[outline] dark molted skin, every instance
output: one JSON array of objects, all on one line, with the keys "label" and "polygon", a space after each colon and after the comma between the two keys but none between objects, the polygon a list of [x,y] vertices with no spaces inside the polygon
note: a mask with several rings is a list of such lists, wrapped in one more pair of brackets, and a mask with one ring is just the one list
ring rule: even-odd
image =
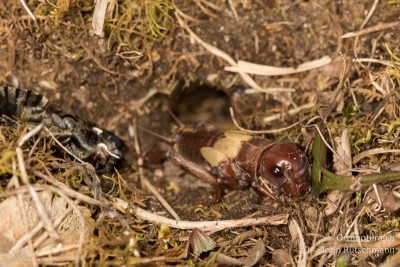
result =
[{"label": "dark molted skin", "polygon": [[0,87],[0,114],[1,118],[6,118],[6,116],[11,119],[17,118],[21,118],[24,112],[30,114],[29,118],[26,119],[30,122],[40,122],[43,118],[44,110],[46,110],[48,105],[47,99],[42,95],[29,90],[22,89],[10,87]]},{"label": "dark molted skin", "polygon": [[103,129],[97,127],[93,124],[79,119],[70,115],[61,115],[53,110],[49,107],[47,98],[40,94],[26,89],[22,89],[11,87],[0,87],[0,125],[3,125],[16,128],[18,125],[17,119],[24,117],[29,124],[33,127],[42,121],[52,134],[70,151],[76,156],[82,160],[92,163],[98,172],[110,171],[122,156],[124,147],[122,140],[112,133]]},{"label": "dark molted skin", "polygon": [[226,132],[185,130],[176,136],[175,150],[169,153],[170,159],[176,164],[214,186],[217,199],[221,198],[221,188],[240,189],[251,187],[259,194],[274,197],[267,186],[279,188],[289,196],[300,196],[307,191],[310,185],[311,168],[306,155],[298,144],[288,142],[276,143],[267,139],[235,132]]}]

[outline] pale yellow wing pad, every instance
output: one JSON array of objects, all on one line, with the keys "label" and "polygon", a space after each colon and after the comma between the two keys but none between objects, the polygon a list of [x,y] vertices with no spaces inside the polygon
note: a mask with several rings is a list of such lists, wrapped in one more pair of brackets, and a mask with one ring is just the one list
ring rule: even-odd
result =
[{"label": "pale yellow wing pad", "polygon": [[217,167],[221,164],[220,163],[228,160],[227,156],[223,153],[212,147],[204,147],[200,149],[200,152],[201,154],[212,167]]},{"label": "pale yellow wing pad", "polygon": [[243,132],[239,131],[228,131],[224,133],[226,137],[234,139],[245,142],[246,141],[250,141],[248,140],[252,139],[252,136]]},{"label": "pale yellow wing pad", "polygon": [[228,158],[232,158],[236,157],[240,150],[242,145],[242,143],[240,140],[227,137],[217,141],[214,146],[215,149],[225,154]]},{"label": "pale yellow wing pad", "polygon": [[225,137],[219,140],[215,143],[213,147],[204,147],[199,150],[201,154],[208,163],[213,167],[219,167],[220,163],[236,157],[238,154],[242,146],[242,142],[248,141],[253,137],[251,136],[239,131],[229,131],[225,133]]}]

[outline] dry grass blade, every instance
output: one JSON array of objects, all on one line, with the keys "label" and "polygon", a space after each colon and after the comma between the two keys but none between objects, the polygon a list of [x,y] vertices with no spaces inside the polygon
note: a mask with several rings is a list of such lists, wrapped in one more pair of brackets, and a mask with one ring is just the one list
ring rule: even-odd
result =
[{"label": "dry grass blade", "polygon": [[19,0],[23,6],[24,8],[32,19],[35,21],[36,19],[35,17],[29,8],[24,0]]},{"label": "dry grass blade", "polygon": [[236,66],[225,67],[225,71],[236,72],[241,72],[249,74],[261,75],[266,76],[272,76],[287,75],[299,73],[308,71],[328,65],[332,61],[329,56],[325,56],[321,58],[313,61],[306,62],[302,64],[295,68],[293,67],[277,67],[257,64],[249,62],[239,60]]},{"label": "dry grass blade", "polygon": [[219,49],[207,43],[198,37],[189,27],[182,19],[180,16],[183,12],[176,8],[176,16],[180,25],[190,34],[190,36],[194,39],[201,45],[210,52],[217,56],[222,58],[228,62],[232,66],[228,67],[225,67],[225,70],[233,72],[237,72],[243,79],[247,84],[256,90],[262,91],[266,93],[273,93],[266,89],[261,87],[247,74],[254,74],[270,76],[291,74],[303,72],[307,71],[324,66],[330,63],[331,59],[328,55],[316,60],[308,62],[302,64],[296,68],[282,68],[270,66],[261,65],[243,61],[236,62],[233,58],[226,53]]},{"label": "dry grass blade", "polygon": [[74,159],[83,164],[87,164],[83,161],[69,150],[58,140],[48,128],[42,125],[42,126],[45,130],[50,136],[53,140],[59,146],[67,153],[74,158]]},{"label": "dry grass blade", "polygon": [[101,36],[105,35],[104,34],[103,30],[104,22],[105,17],[107,8],[109,1],[107,0],[97,0],[96,3],[93,15],[92,24],[93,29],[95,34]]},{"label": "dry grass blade", "polygon": [[39,132],[44,126],[40,124],[25,135],[21,137],[18,142],[18,146],[16,149],[17,158],[21,174],[21,178],[24,183],[27,187],[31,195],[36,207],[38,214],[43,222],[45,228],[49,233],[50,237],[54,240],[61,240],[51,221],[45,210],[43,205],[40,200],[36,192],[33,188],[29,180],[28,174],[25,167],[25,163],[21,146],[23,145],[25,141],[35,134]]},{"label": "dry grass blade", "polygon": [[397,252],[389,258],[382,264],[381,263],[380,267],[387,267],[398,266],[400,263],[400,251]]},{"label": "dry grass blade", "polygon": [[[188,32],[193,39],[201,45],[207,50],[218,57],[219,57],[225,60],[232,66],[237,67],[237,63],[233,58],[223,51],[207,43],[195,34],[183,20],[181,17],[181,14],[185,14],[177,8],[175,14],[179,23],[181,26],[183,28]],[[238,73],[247,84],[254,89],[262,91],[263,88],[256,83],[248,74],[241,71],[238,71]],[[266,92],[265,88],[262,92]]]},{"label": "dry grass blade", "polygon": [[108,203],[100,201],[90,197],[71,189],[64,184],[60,182],[53,177],[52,178],[51,174],[46,175],[40,171],[34,170],[33,173],[40,178],[55,186],[61,190],[67,195],[73,198],[79,199],[81,201],[89,204],[94,206],[103,207],[107,207],[111,206]]},{"label": "dry grass blade", "polygon": [[[178,215],[175,211],[170,205],[164,198],[161,194],[158,193],[154,186],[152,186],[150,182],[148,180],[144,175],[143,168],[143,161],[141,157],[139,157],[138,160],[139,172],[142,185],[146,187],[159,201],[164,207],[175,219],[179,221],[180,219]],[[135,134],[134,135],[134,140],[135,150],[137,154],[137,155],[141,155],[141,152],[138,138],[138,134]],[[134,129],[135,133],[137,133],[137,124],[135,119],[134,124]]]},{"label": "dry grass blade", "polygon": [[370,156],[379,154],[392,153],[396,153],[396,154],[400,153],[400,149],[391,149],[379,148],[375,148],[365,151],[364,151],[358,154],[353,157],[353,164],[355,164],[361,160],[362,158]]},{"label": "dry grass blade", "polygon": [[306,247],[303,234],[296,220],[292,219],[289,223],[289,229],[291,229],[292,237],[292,239],[300,241],[299,242],[299,254],[297,266],[308,266],[306,265],[307,261],[307,254]]},{"label": "dry grass blade", "polygon": [[233,3],[232,4],[232,0],[228,0],[228,2],[233,14],[236,21],[239,22],[239,18],[235,7]]},{"label": "dry grass blade", "polygon": [[357,58],[353,60],[353,62],[358,63],[367,62],[376,63],[387,66],[400,66],[400,62],[392,61],[388,60],[384,60],[371,58]]},{"label": "dry grass blade", "polygon": [[253,130],[246,129],[242,127],[241,127],[235,118],[233,109],[231,106],[230,109],[229,109],[232,120],[235,125],[239,130],[252,134],[259,134],[274,133],[278,133],[292,128],[300,124],[300,122],[295,123],[286,127],[272,130],[259,130],[261,131]]},{"label": "dry grass blade", "polygon": [[[291,116],[295,115],[306,109],[311,109],[315,107],[316,106],[316,102],[311,102],[288,110],[287,114]],[[276,114],[266,117],[263,118],[263,122],[266,123],[274,121],[282,118],[282,114]]]},{"label": "dry grass blade", "polygon": [[383,31],[389,29],[398,27],[400,24],[400,22],[399,22],[395,21],[397,22],[384,23],[380,23],[374,26],[367,28],[354,32],[350,32],[345,34],[341,36],[342,39],[358,37],[359,36],[366,35],[374,32]]},{"label": "dry grass blade", "polygon": [[159,194],[155,187],[151,185],[151,184],[147,179],[147,178],[143,176],[142,179],[143,185],[157,198],[164,207],[172,216],[175,220],[179,221],[181,220],[179,216],[166,200],[161,196],[163,195]]}]

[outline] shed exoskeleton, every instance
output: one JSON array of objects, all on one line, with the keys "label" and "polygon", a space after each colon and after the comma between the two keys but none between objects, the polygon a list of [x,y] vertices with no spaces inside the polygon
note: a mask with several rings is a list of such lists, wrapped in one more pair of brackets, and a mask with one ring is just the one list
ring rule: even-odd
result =
[{"label": "shed exoskeleton", "polygon": [[50,107],[47,98],[40,94],[26,89],[22,89],[11,87],[0,87],[0,125],[4,125],[16,128],[18,125],[18,119],[24,118],[31,127],[33,127],[42,122],[48,128],[50,133],[56,137],[68,150],[83,161],[87,161],[94,165],[98,171],[108,171],[112,169],[116,163],[122,156],[124,145],[123,141],[111,132],[100,128],[93,124],[79,119],[73,116],[67,114],[61,115]]}]

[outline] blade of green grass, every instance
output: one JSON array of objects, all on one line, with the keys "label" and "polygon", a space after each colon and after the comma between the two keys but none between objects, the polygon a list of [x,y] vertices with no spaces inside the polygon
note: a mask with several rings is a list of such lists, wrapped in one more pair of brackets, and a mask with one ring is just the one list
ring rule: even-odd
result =
[{"label": "blade of green grass", "polygon": [[400,180],[400,171],[383,173],[354,176],[337,175],[326,169],[327,148],[320,135],[318,134],[314,137],[312,152],[314,160],[312,170],[312,187],[315,194],[318,195],[327,190],[352,190],[356,191],[361,189],[363,187],[379,183]]}]

